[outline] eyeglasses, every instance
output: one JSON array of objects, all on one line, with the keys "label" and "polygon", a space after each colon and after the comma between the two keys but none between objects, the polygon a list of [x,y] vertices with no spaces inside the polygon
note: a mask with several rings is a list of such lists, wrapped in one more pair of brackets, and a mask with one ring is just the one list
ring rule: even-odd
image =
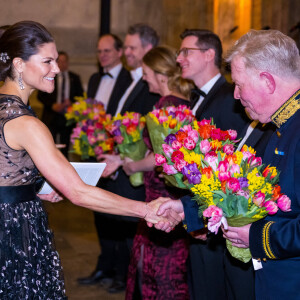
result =
[{"label": "eyeglasses", "polygon": [[113,50],[111,49],[105,49],[103,50],[97,49],[97,53],[100,54],[105,53],[103,54],[108,54]]},{"label": "eyeglasses", "polygon": [[190,50],[195,50],[206,51],[209,49],[205,48],[183,48],[181,49],[176,52],[176,56],[178,57],[181,53],[183,56],[183,57],[187,57],[190,53]]}]

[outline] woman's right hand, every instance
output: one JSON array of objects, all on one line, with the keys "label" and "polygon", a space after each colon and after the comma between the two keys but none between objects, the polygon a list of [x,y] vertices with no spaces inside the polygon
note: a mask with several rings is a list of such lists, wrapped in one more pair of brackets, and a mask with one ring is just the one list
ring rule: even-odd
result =
[{"label": "woman's right hand", "polygon": [[164,211],[163,215],[159,216],[158,217],[157,213],[161,205],[166,202],[171,200],[172,199],[168,198],[161,197],[157,199],[150,202],[146,204],[146,214],[144,218],[146,220],[149,227],[155,226],[155,228],[166,232],[170,232],[176,225],[182,221],[182,217],[180,213],[179,214],[176,210],[170,209],[168,209]]}]

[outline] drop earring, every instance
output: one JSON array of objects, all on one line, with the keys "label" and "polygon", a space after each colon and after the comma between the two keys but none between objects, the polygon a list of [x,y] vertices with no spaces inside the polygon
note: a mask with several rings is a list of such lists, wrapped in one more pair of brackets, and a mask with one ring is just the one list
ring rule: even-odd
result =
[{"label": "drop earring", "polygon": [[22,77],[21,72],[19,75],[18,82],[20,89],[23,90],[25,89],[22,79]]}]

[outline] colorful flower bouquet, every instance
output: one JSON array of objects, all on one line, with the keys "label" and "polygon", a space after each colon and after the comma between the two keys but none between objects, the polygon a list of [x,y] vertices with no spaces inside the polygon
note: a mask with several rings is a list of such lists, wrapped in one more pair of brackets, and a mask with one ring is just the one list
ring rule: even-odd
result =
[{"label": "colorful flower bouquet", "polygon": [[87,159],[90,157],[97,157],[103,153],[113,153],[114,145],[114,140],[105,129],[106,123],[110,121],[110,115],[106,115],[105,118],[100,118],[97,120],[91,120],[89,119],[78,122],[71,135],[71,142],[73,145],[73,153],[80,155],[83,160]]},{"label": "colorful flower bouquet", "polygon": [[[166,142],[163,146],[163,155],[156,154],[156,163],[163,166],[165,173],[173,178],[177,186],[188,188],[192,191],[199,206],[199,216],[208,217],[208,229],[212,232],[217,233],[222,223],[225,229],[228,225],[237,227],[249,224],[263,218],[269,214],[275,214],[279,208],[283,211],[290,211],[290,199],[281,193],[278,183],[279,175],[274,167],[264,167],[260,157],[256,157],[253,149],[244,145],[241,151],[234,152],[233,142],[237,136],[233,130],[222,131],[206,120],[197,123],[198,126],[182,128],[179,133],[167,137]],[[252,257],[249,249],[233,247],[230,242],[226,240],[227,247],[232,256],[244,262],[248,262]],[[182,139],[182,135],[187,136]]]},{"label": "colorful flower bouquet", "polygon": [[111,120],[111,116],[105,112],[103,104],[93,99],[81,97],[76,97],[76,101],[73,105],[69,107],[65,116],[67,120],[67,126],[76,123],[76,125],[71,135],[71,142],[73,145],[73,153],[80,155],[83,160],[87,159],[90,157],[97,157],[103,153],[113,153],[114,140],[105,129],[105,125]]},{"label": "colorful flower bouquet", "polygon": [[90,98],[80,97],[75,97],[77,101],[70,106],[67,110],[65,117],[67,120],[67,125],[69,125],[85,120],[97,120],[101,118],[105,117],[106,113],[104,107],[102,103]]},{"label": "colorful flower bouquet", "polygon": [[[143,159],[146,153],[147,149],[143,139],[143,132],[145,125],[145,118],[138,113],[132,112],[127,112],[122,116],[119,114],[115,117],[106,126],[106,130],[110,133],[114,140],[117,144],[117,148],[121,156],[130,158],[135,161]],[[131,184],[136,187],[143,184],[143,172],[138,172],[133,174],[129,177]]]},{"label": "colorful flower bouquet", "polygon": [[165,138],[170,134],[178,131],[183,126],[191,123],[195,118],[191,110],[187,106],[183,105],[179,105],[178,107],[170,106],[163,108],[159,109],[155,109],[146,115],[146,121],[149,134],[154,153],[158,153],[162,154],[162,150],[161,146],[163,143]]}]

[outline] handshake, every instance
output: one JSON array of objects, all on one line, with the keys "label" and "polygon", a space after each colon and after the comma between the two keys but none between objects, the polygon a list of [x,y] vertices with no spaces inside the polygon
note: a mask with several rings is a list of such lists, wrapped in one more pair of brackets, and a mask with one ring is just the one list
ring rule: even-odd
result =
[{"label": "handshake", "polygon": [[157,229],[162,231],[169,232],[179,223],[184,219],[184,214],[183,205],[181,200],[173,200],[170,198],[165,198],[161,197],[157,199],[146,204],[146,214],[144,217],[149,227],[153,227],[153,226]]}]

